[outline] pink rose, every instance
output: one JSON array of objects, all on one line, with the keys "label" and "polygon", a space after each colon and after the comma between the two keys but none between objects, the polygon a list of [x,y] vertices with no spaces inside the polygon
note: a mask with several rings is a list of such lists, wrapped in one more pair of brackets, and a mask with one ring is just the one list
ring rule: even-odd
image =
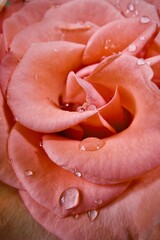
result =
[{"label": "pink rose", "polygon": [[[1,46],[0,51],[1,64],[0,69],[0,82],[1,86],[0,105],[1,112],[0,139],[1,143],[0,156],[0,170],[2,210],[12,208],[11,213],[1,216],[3,225],[10,219],[10,230],[7,235],[5,227],[2,234],[8,239],[14,237],[19,239],[24,238],[22,229],[32,223],[34,229],[32,233],[43,239],[82,239],[123,240],[134,239],[155,240],[160,237],[159,224],[160,212],[159,208],[160,200],[158,193],[160,182],[159,176],[160,170],[160,90],[160,45],[159,20],[160,8],[159,1],[147,1],[79,0],[33,0],[31,1],[8,1],[1,11],[0,24],[2,28],[0,39]],[[22,222],[14,232],[13,215],[17,221],[21,216]],[[30,225],[28,230],[25,234],[26,239],[35,239],[31,234]],[[12,205],[7,204],[5,200],[9,196]],[[43,226],[46,230],[42,229],[37,223]],[[16,201],[20,207],[16,207]]]}]

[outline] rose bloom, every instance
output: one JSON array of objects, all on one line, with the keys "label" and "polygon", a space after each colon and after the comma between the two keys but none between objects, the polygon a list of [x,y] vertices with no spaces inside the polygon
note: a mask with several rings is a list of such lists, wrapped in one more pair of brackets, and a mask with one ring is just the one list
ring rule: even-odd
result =
[{"label": "rose bloom", "polygon": [[52,240],[56,239],[71,240],[156,240],[160,239],[160,107],[160,39],[159,26],[160,0],[47,0],[9,1],[1,0],[0,5],[0,84],[1,88],[0,103],[0,239],[7,240]]}]

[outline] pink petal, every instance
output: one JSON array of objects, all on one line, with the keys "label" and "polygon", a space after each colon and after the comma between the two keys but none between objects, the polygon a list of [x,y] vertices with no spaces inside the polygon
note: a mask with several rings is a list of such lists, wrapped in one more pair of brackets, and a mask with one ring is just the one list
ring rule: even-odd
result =
[{"label": "pink petal", "polygon": [[160,66],[160,55],[159,55],[157,56],[156,56],[149,58],[146,60],[147,62],[151,67],[154,73],[154,75],[152,79],[152,80],[160,89],[160,70],[159,72]]},{"label": "pink petal", "polygon": [[[73,173],[63,169],[54,164],[47,156],[40,145],[42,135],[29,130],[25,128],[18,124],[12,129],[9,139],[8,146],[9,156],[13,161],[13,167],[16,174],[31,197],[41,205],[52,211],[58,215],[62,216],[68,215],[72,215],[87,211],[90,209],[95,209],[101,207],[105,205],[111,201],[124,191],[128,186],[129,182],[117,185],[108,185],[102,186],[93,184],[86,181],[81,178],[78,172],[78,169],[75,169]],[[61,200],[60,198],[62,193],[72,188],[80,190],[80,198],[78,204],[74,205],[71,204],[69,208],[64,208],[61,205]],[[101,202],[97,204],[97,195]]]},{"label": "pink petal", "polygon": [[[45,150],[51,159],[59,165],[67,166],[70,169],[78,168],[84,178],[92,182],[103,184],[111,182],[116,182],[123,181],[130,178],[136,177],[158,166],[160,153],[159,145],[160,141],[160,121],[159,116],[160,112],[160,98],[158,88],[151,82],[152,74],[150,67],[146,64],[138,65],[138,59],[128,55],[123,55],[119,57],[114,56],[112,61],[107,59],[108,63],[102,62],[89,79],[92,83],[96,83],[96,82],[113,90],[118,86],[122,106],[130,112],[133,116],[132,122],[128,128],[112,137],[104,138],[105,144],[102,148],[97,151],[82,151],[79,147],[80,142],[74,141],[70,141],[67,139],[56,135],[46,136],[44,144]],[[126,62],[128,63],[126,68]],[[62,148],[65,151],[61,151]]]},{"label": "pink petal", "polygon": [[150,4],[145,1],[137,0],[139,1],[132,0],[128,0],[115,2],[114,0],[110,0],[108,1],[114,5],[125,17],[132,18],[130,17],[139,18],[145,16],[149,17],[152,20],[158,23],[159,23],[159,18],[157,9],[154,5]]},{"label": "pink petal", "polygon": [[10,80],[10,78],[12,74],[20,59],[17,58],[12,52],[8,52],[3,58],[0,66],[0,83],[3,95],[6,95],[7,89],[8,84]]},{"label": "pink petal", "polygon": [[[81,62],[84,46],[79,44],[64,42],[48,42],[41,44],[33,44],[18,65],[11,78],[8,88],[8,103],[14,115],[22,125],[26,126],[31,129],[42,132],[47,132],[60,131],[77,124],[95,113],[95,110],[87,111],[83,113],[64,111],[60,109],[59,98],[63,92],[65,83],[68,73],[72,70],[76,71],[81,66]],[[69,64],[65,64],[69,61]]]},{"label": "pink petal", "polygon": [[154,171],[150,173],[142,178],[136,181],[130,186],[130,190],[123,194],[123,196],[115,201],[111,204],[101,209],[97,218],[93,222],[89,220],[87,214],[78,215],[76,219],[71,217],[66,218],[62,219],[57,216],[51,211],[49,211],[41,206],[31,199],[29,195],[24,191],[20,191],[20,194],[23,200],[25,205],[29,210],[33,217],[37,221],[49,231],[57,235],[61,239],[69,240],[72,239],[96,240],[99,239],[109,239],[137,239],[138,237],[142,237],[145,239],[154,240],[152,239],[158,240],[160,235],[159,230],[158,232],[160,210],[159,208],[160,202],[160,198],[158,192],[160,184],[159,173],[160,175],[160,170],[159,168]]},{"label": "pink petal", "polygon": [[94,105],[98,108],[99,108],[104,105],[106,104],[106,102],[103,98],[92,85],[92,84],[81,78],[77,77],[75,76],[77,75],[74,75],[76,79],[79,84],[84,90],[86,93],[86,100],[89,105]]},{"label": "pink petal", "polygon": [[11,17],[5,20],[3,24],[3,34],[4,34],[6,50],[8,50],[8,47],[15,35],[20,31],[29,25],[35,22],[40,20],[44,14],[52,5],[53,4],[52,1],[48,0],[36,0],[25,3],[24,7],[19,11],[12,15],[11,16]]},{"label": "pink petal", "polygon": [[122,131],[124,129],[128,126],[128,120],[125,115],[125,110],[122,108],[119,94],[118,89],[119,88],[116,88],[115,93],[113,97],[109,103],[104,106],[100,109],[99,108],[99,112],[103,117],[112,127],[118,131]]},{"label": "pink petal", "polygon": [[[150,22],[146,24],[142,24],[139,19],[124,19],[120,20],[117,20],[109,23],[102,27],[94,34],[93,35],[88,42],[84,53],[84,57],[83,59],[85,64],[91,64],[97,62],[101,60],[103,56],[108,56],[122,51],[130,45],[133,41],[137,40],[140,35],[143,35],[148,38],[151,39],[150,38],[157,29],[156,28],[156,24]],[[144,44],[143,41],[138,40],[142,44]],[[146,36],[143,34],[147,34],[147,36]]]},{"label": "pink petal", "polygon": [[0,180],[7,184],[16,188],[22,188],[22,187],[15,174],[12,167],[11,163],[11,159],[8,158],[7,149],[7,142],[10,130],[13,124],[13,119],[11,113],[6,104],[0,90],[0,144],[1,142],[0,151]]},{"label": "pink petal", "polygon": [[[80,1],[71,1],[64,5],[58,8],[57,7],[57,11],[54,11],[54,9],[51,9],[45,14],[44,19],[52,18],[62,20],[60,21],[73,22],[85,22],[89,21],[96,24],[101,26],[116,19],[121,19],[123,18],[120,12],[109,3],[104,1],[99,1],[95,0],[89,1],[91,0],[82,0]],[[73,13],[71,14],[67,14],[71,12]]]},{"label": "pink petal", "polygon": [[[150,47],[150,43],[152,44],[153,41],[159,30],[157,24],[153,24],[147,28],[138,38],[134,41],[125,49],[121,52],[126,53],[135,56],[141,56],[141,54],[145,56],[146,50],[145,52],[145,47],[146,49]],[[144,54],[143,52],[144,51]]]}]

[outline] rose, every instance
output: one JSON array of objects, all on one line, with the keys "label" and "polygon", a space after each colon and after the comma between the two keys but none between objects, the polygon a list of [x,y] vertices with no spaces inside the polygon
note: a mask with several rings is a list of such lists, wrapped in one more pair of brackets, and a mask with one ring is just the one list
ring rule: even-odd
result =
[{"label": "rose", "polygon": [[[159,41],[158,29],[159,19],[155,7],[144,2],[131,4],[127,3],[120,5],[113,6],[104,1],[72,1],[47,11],[52,1],[35,1],[25,4],[21,10],[4,22],[2,40],[7,51],[7,55],[2,48],[1,83],[2,91],[17,123],[13,126],[13,119],[1,96],[1,100],[4,111],[1,142],[7,144],[8,132],[12,128],[8,141],[8,151],[10,166],[7,162],[6,150],[2,148],[1,177],[2,181],[20,190],[21,197],[34,218],[48,230],[63,239],[79,239],[83,237],[89,239],[105,239],[107,234],[109,239],[127,239],[130,233],[135,240],[138,234],[147,239],[157,221],[159,214],[157,210],[159,198],[153,195],[158,186],[159,156],[159,91],[155,84],[159,85],[159,51],[158,47]],[[17,24],[17,18],[23,19],[24,25]],[[155,207],[146,212],[154,199]],[[129,233],[125,230],[126,220],[130,227]],[[132,213],[130,218],[127,209],[129,204]],[[142,209],[141,202],[143,198],[146,201]],[[110,204],[108,204],[120,194],[119,198]],[[122,34],[124,27],[129,31]],[[120,14],[119,7],[126,17]],[[42,16],[46,12],[42,20],[38,22]],[[118,216],[122,223],[117,222]],[[137,211],[142,211],[139,217]],[[38,13],[35,17],[35,8]],[[74,10],[73,15],[68,14]]]}]

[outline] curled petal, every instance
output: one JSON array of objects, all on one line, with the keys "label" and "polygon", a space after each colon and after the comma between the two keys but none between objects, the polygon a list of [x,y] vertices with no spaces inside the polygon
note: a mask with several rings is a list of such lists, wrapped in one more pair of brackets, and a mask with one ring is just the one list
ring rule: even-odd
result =
[{"label": "curled petal", "polygon": [[[160,151],[158,146],[160,142],[160,119],[158,118],[160,111],[160,97],[159,90],[151,81],[153,74],[148,64],[138,65],[138,59],[128,55],[123,55],[116,58],[114,55],[114,60],[108,60],[108,64],[103,62],[101,67],[92,74],[89,79],[93,83],[97,82],[112,89],[114,89],[117,84],[118,86],[122,106],[128,110],[133,114],[133,118],[132,122],[127,129],[111,137],[104,138],[105,144],[102,148],[97,151],[82,151],[79,147],[80,142],[74,141],[70,141],[66,138],[54,135],[48,136],[45,137],[45,149],[47,153],[53,161],[62,166],[64,165],[71,169],[78,168],[84,178],[92,182],[104,184],[114,182],[119,182],[131,178],[136,177],[158,166]],[[126,62],[128,63],[127,68],[126,67]],[[61,149],[65,149],[62,153]]]},{"label": "curled petal", "polygon": [[[139,19],[123,19],[121,20],[117,20],[105,25],[102,27],[92,36],[91,37],[88,42],[85,50],[83,60],[85,64],[89,64],[94,63],[100,61],[103,57],[118,53],[129,47],[129,45],[133,43],[135,40],[139,42],[144,48],[145,42],[138,40],[138,39],[142,34],[144,38],[150,39],[153,34],[157,31],[157,28],[155,23],[150,22],[146,24],[142,24]],[[147,33],[147,36],[143,35]]]},{"label": "curled petal", "polygon": [[[88,111],[83,113],[64,111],[60,109],[59,98],[62,94],[64,89],[64,86],[68,73],[72,70],[76,71],[81,65],[81,60],[84,48],[84,46],[79,44],[63,42],[48,42],[41,44],[33,44],[29,49],[17,67],[13,74],[8,87],[8,103],[14,115],[22,125],[26,126],[31,129],[42,132],[47,132],[60,131],[77,124],[88,117],[94,114],[96,110]],[[69,58],[69,64],[66,64],[68,60]],[[60,61],[62,65],[58,65]]]},{"label": "curled petal", "polygon": [[59,238],[68,240],[73,239],[82,239],[86,240],[90,239],[94,240],[101,239],[106,239],[106,235],[108,239],[120,239],[130,239],[128,238],[136,239],[143,236],[144,239],[158,239],[159,235],[159,218],[160,212],[159,208],[160,202],[159,194],[156,194],[159,188],[160,180],[159,178],[160,170],[159,168],[154,171],[140,179],[134,182],[130,187],[130,189],[119,198],[111,204],[101,209],[98,216],[95,220],[95,222],[91,222],[86,214],[79,215],[75,218],[70,217],[61,219],[52,212],[49,211],[38,204],[24,191],[20,191],[20,194],[26,206],[34,218],[47,229],[51,232],[57,235]]},{"label": "curled petal", "polygon": [[[31,197],[41,205],[45,207],[49,210],[60,216],[74,215],[80,213],[85,212],[91,209],[95,209],[101,207],[105,205],[115,198],[125,190],[128,186],[129,182],[117,185],[108,185],[102,186],[93,184],[86,181],[81,178],[80,173],[77,169],[72,173],[58,166],[51,161],[47,156],[40,145],[42,135],[34,132],[25,128],[18,124],[16,124],[12,130],[9,138],[8,147],[9,156],[13,159],[13,167],[16,174],[22,183],[24,187]],[[75,200],[71,198],[69,200],[61,198],[66,191],[72,191],[73,195],[75,194]],[[96,201],[97,197],[102,201],[98,205]],[[65,200],[67,201],[65,207],[62,206]],[[21,147],[19,148],[20,143]]]}]

